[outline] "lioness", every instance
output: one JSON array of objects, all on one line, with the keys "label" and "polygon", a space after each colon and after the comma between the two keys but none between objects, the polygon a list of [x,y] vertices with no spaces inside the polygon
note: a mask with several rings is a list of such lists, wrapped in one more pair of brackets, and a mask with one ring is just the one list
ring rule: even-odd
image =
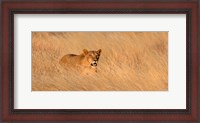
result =
[{"label": "lioness", "polygon": [[100,48],[98,51],[88,51],[87,49],[83,49],[83,53],[82,53],[79,55],[72,54],[68,54],[64,56],[63,56],[59,62],[65,69],[73,69],[83,72],[81,73],[95,72],[96,74],[97,70],[97,64],[100,56],[101,50]]}]

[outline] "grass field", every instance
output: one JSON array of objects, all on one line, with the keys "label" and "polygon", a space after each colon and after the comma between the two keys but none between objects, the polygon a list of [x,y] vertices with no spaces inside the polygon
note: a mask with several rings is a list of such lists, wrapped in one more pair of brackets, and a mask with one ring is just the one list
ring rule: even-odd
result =
[{"label": "grass field", "polygon": [[[168,32],[32,32],[32,91],[167,91],[168,89]],[[69,54],[81,54],[83,49],[94,50],[103,49],[98,63],[98,73],[94,75],[87,75],[83,76],[75,72],[71,72],[67,71],[60,66],[59,61],[64,55]]]}]

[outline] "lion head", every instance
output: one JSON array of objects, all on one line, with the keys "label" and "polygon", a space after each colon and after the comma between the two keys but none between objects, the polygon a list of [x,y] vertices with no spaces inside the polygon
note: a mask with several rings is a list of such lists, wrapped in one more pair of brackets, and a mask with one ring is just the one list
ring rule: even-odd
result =
[{"label": "lion head", "polygon": [[98,63],[99,57],[100,59],[101,49],[97,50],[99,51],[88,51],[87,49],[83,49],[83,56],[84,54],[86,61],[89,63],[87,64],[91,66],[91,68],[96,68]]}]

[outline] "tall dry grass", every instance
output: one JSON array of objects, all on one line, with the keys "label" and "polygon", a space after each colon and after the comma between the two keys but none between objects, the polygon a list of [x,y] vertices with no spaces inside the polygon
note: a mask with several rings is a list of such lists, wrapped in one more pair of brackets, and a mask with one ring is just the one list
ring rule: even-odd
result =
[{"label": "tall dry grass", "polygon": [[[168,90],[168,32],[32,32],[32,90],[35,91],[101,91],[152,91],[150,90],[159,91],[164,91]],[[66,54],[80,54],[83,49],[94,50],[103,49],[98,63],[98,73],[94,75],[87,75],[83,76],[77,73],[67,71],[59,65],[59,59]]]}]

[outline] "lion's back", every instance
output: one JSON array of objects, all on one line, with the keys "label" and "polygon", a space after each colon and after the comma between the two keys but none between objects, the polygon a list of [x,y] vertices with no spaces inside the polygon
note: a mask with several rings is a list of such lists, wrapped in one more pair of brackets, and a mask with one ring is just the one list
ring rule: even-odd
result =
[{"label": "lion's back", "polygon": [[76,67],[81,61],[80,55],[70,54],[68,54],[64,56],[60,59],[59,63],[61,63],[59,64],[66,68],[69,68]]},{"label": "lion's back", "polygon": [[66,55],[61,58],[59,63],[62,65],[75,65],[76,57],[78,57],[78,55],[72,54],[68,54]]}]

